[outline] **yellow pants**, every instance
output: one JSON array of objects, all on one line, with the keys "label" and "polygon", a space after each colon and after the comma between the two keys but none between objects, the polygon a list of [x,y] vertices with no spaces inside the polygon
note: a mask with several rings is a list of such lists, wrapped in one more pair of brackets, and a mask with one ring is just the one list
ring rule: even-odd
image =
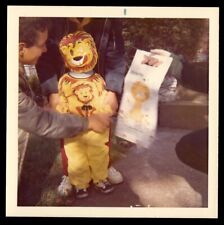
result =
[{"label": "yellow pants", "polygon": [[103,133],[98,133],[91,131],[85,132],[75,137],[71,138],[64,139],[64,146],[67,158],[68,158],[68,174],[71,184],[80,189],[87,188],[91,179],[95,183],[106,179],[108,175],[109,153],[109,148],[107,144],[109,140],[109,129]]}]

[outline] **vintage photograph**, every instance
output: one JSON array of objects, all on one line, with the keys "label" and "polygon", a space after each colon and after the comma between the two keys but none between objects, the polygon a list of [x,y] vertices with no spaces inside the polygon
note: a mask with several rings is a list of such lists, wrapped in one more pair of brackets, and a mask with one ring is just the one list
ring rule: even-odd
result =
[{"label": "vintage photograph", "polygon": [[[41,216],[68,217],[164,217],[216,218],[218,207],[218,89],[218,56],[219,8],[173,7],[105,7],[22,6],[8,6],[8,10],[7,91],[8,114],[7,127],[7,156],[6,211],[8,216]],[[8,133],[13,134],[14,142],[9,138]],[[17,66],[12,68],[9,62]]]}]

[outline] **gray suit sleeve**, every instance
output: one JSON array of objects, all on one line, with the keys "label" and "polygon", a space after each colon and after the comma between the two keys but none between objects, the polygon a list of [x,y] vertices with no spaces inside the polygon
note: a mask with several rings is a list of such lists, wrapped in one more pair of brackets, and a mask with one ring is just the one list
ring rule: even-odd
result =
[{"label": "gray suit sleeve", "polygon": [[46,137],[51,138],[62,138],[71,137],[76,135],[83,131],[87,130],[88,124],[88,119],[69,114],[61,114],[57,112],[46,110],[38,106],[32,99],[22,92],[19,92],[19,101],[18,118],[18,122],[19,128],[31,133],[35,133],[37,135]]}]

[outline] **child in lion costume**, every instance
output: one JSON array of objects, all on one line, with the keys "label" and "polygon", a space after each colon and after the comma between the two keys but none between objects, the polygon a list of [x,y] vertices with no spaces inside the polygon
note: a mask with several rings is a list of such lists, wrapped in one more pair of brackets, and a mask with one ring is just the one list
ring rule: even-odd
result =
[{"label": "child in lion costume", "polygon": [[[91,35],[83,31],[77,31],[76,33],[68,34],[60,41],[59,46],[60,52],[64,59],[65,64],[70,71],[66,73],[60,78],[58,86],[60,102],[56,109],[63,113],[70,113],[82,116],[83,117],[88,117],[95,112],[110,113],[111,109],[109,105],[104,105],[104,99],[107,92],[105,89],[105,83],[101,75],[94,73],[93,69],[97,62],[98,56],[94,41]],[[69,179],[75,190],[77,198],[83,198],[88,196],[88,188],[91,181],[92,181],[97,190],[106,193],[113,191],[113,186],[107,179],[108,175],[109,153],[109,148],[108,144],[109,140],[109,129],[102,133],[97,133],[93,131],[84,132],[79,135],[72,138],[68,138],[64,139],[64,147],[66,156],[68,160],[68,167],[67,167]]]}]

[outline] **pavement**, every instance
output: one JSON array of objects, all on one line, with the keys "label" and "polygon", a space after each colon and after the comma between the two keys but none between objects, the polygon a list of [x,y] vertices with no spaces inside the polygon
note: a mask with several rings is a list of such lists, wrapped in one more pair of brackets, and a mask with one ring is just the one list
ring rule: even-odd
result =
[{"label": "pavement", "polygon": [[45,187],[42,192],[40,200],[37,205],[40,206],[67,206],[110,207],[208,207],[208,176],[182,163],[177,157],[175,151],[175,146],[182,136],[190,132],[192,130],[181,129],[165,128],[159,127],[157,131],[157,135],[155,140],[151,147],[147,150],[139,149],[134,146],[117,150],[113,162],[113,166],[123,174],[124,180],[121,184],[115,185],[115,189],[112,193],[106,194],[99,193],[91,186],[89,190],[89,196],[84,199],[76,199],[74,194],[65,198],[59,197],[56,190],[61,180],[62,170],[60,155],[59,153],[45,182]]}]

